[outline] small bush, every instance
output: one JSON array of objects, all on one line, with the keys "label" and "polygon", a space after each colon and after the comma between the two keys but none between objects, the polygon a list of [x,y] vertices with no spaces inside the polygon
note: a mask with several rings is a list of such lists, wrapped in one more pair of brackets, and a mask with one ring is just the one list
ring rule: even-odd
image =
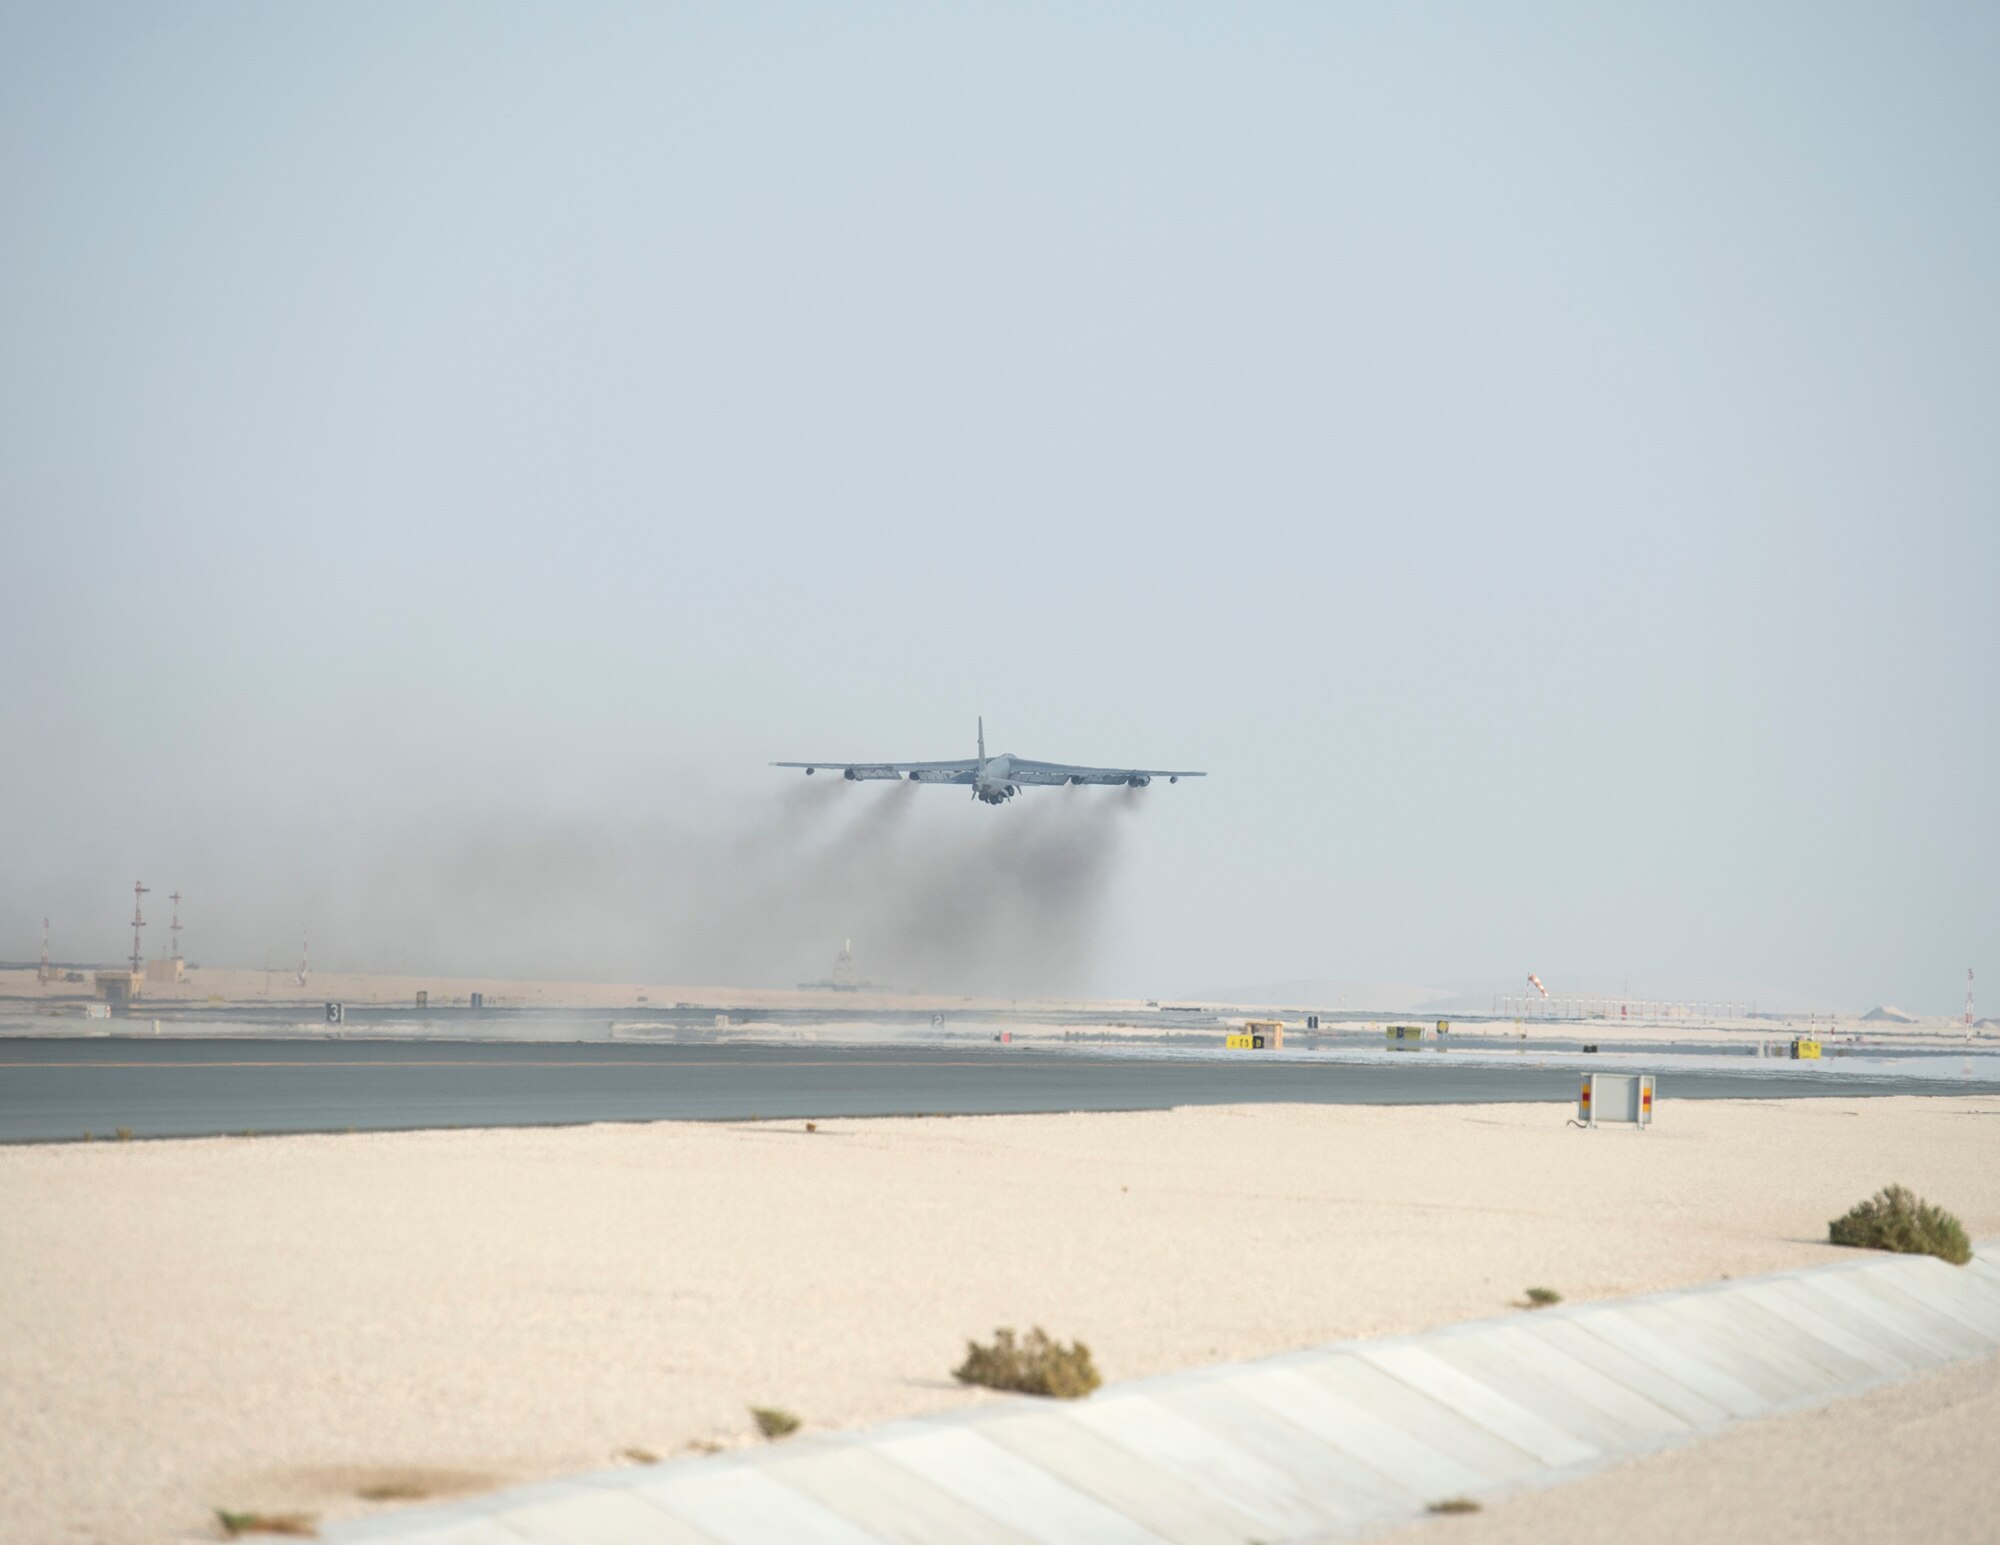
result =
[{"label": "small bush", "polygon": [[1836,1245],[1936,1256],[1952,1264],[1963,1265],[1971,1259],[1970,1243],[1962,1223],[1953,1214],[1920,1199],[1902,1185],[1891,1185],[1829,1224],[1829,1241]]},{"label": "small bush", "polygon": [[357,1489],[356,1496],[363,1500],[373,1502],[408,1502],[426,1500],[432,1495],[430,1488],[420,1481],[412,1479],[387,1479],[364,1485]]},{"label": "small bush", "polygon": [[234,1511],[217,1507],[216,1517],[226,1536],[233,1539],[246,1534],[279,1535],[297,1537],[316,1537],[317,1531],[314,1515],[299,1513],[269,1514],[252,1511]]},{"label": "small bush", "polygon": [[1554,1306],[1562,1301],[1562,1295],[1557,1290],[1547,1287],[1530,1287],[1525,1290],[1526,1303],[1532,1308],[1538,1308]]},{"label": "small bush", "polygon": [[1456,1496],[1428,1503],[1427,1508],[1428,1513],[1445,1515],[1468,1514],[1481,1511],[1482,1504],[1474,1499],[1463,1496]]},{"label": "small bush", "polygon": [[761,1435],[768,1440],[778,1440],[790,1435],[801,1426],[800,1418],[788,1411],[778,1408],[751,1407],[751,1414]]},{"label": "small bush", "polygon": [[121,1126],[116,1129],[116,1136],[119,1141],[130,1141],[133,1137],[133,1129]]},{"label": "small bush", "polygon": [[966,1361],[952,1373],[959,1382],[989,1388],[1071,1400],[1087,1395],[1102,1383],[1087,1346],[1079,1341],[1066,1346],[1051,1340],[1039,1326],[1018,1343],[1012,1328],[997,1329],[991,1347],[969,1341]]}]

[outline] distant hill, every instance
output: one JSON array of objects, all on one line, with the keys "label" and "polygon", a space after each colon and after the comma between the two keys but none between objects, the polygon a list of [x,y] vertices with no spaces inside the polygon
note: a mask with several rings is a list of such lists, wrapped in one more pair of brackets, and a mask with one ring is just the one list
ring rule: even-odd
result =
[{"label": "distant hill", "polygon": [[[1524,980],[1449,987],[1342,979],[1307,978],[1196,991],[1183,994],[1185,1000],[1266,1008],[1291,1008],[1442,1017],[1493,1013],[1496,999],[1528,993]],[[1663,1002],[1729,1004],[1770,1014],[1831,1013],[1835,1007],[1814,997],[1764,985],[1708,978],[1670,977],[1619,979],[1586,976],[1573,980],[1560,974],[1548,978],[1550,991],[1559,997],[1588,997],[1658,1003]]]},{"label": "distant hill", "polygon": [[1918,1016],[1913,1015],[1892,1006],[1883,1005],[1875,1007],[1860,1017],[1865,1022],[1887,1022],[1903,1024],[1914,1024],[1919,1022]]},{"label": "distant hill", "polygon": [[1411,1013],[1453,996],[1448,989],[1415,985],[1323,979],[1302,979],[1289,981],[1196,991],[1183,995],[1189,1001],[1259,1007],[1292,1007],[1316,1010],[1398,1013]]}]

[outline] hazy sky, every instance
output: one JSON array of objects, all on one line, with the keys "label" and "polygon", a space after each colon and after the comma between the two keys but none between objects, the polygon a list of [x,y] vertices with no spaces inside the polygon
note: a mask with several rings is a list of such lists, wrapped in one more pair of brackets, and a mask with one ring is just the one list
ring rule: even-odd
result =
[{"label": "hazy sky", "polygon": [[[216,964],[288,955],[309,920],[323,965],[397,966],[360,918],[425,897],[478,914],[481,872],[436,858],[496,830],[568,834],[571,856],[757,832],[779,796],[770,758],[966,756],[981,712],[992,747],[1045,758],[1208,767],[1207,781],[1151,790],[1119,831],[1088,974],[1099,991],[1154,994],[1295,976],[1566,987],[1698,976],[1944,1013],[1976,966],[2000,1005],[2000,199],[2000,11],[1991,6],[468,6],[62,3],[0,9],[0,958],[32,958],[45,911],[71,957],[117,955],[133,877],[190,893],[190,953]],[[629,942],[589,969],[648,978],[686,965],[628,868]],[[923,788],[925,831],[973,858],[1039,794],[999,811]],[[528,926],[489,969],[575,964]]]}]

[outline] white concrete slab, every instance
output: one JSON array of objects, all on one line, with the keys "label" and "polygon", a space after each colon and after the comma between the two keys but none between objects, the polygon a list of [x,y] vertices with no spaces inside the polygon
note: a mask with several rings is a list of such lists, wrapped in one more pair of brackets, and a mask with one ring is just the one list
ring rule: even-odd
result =
[{"label": "white concrete slab", "polygon": [[[1374,1476],[1401,1504],[1399,1512],[1418,1512],[1428,1501],[1485,1489],[1493,1484],[1497,1474],[1493,1468],[1476,1468],[1452,1454],[1449,1434],[1434,1443],[1379,1410],[1372,1410],[1297,1368],[1264,1369],[1225,1380],[1225,1386],[1306,1431]],[[1513,1450],[1513,1465],[1504,1473],[1510,1477],[1535,1467],[1527,1454]],[[1421,1398],[1403,1389],[1413,1402]],[[1438,1407],[1439,1417],[1450,1415]]]},{"label": "white concrete slab", "polygon": [[1105,1541],[1109,1545],[1159,1545],[1163,1537],[967,1428],[924,1430],[917,1423],[903,1423],[898,1435],[878,1440],[878,1452],[976,1509],[1007,1521],[1016,1530],[1046,1545],[1064,1545],[1077,1540]]},{"label": "white concrete slab", "polygon": [[971,1545],[1028,1545],[1029,1537],[933,1486],[859,1442],[823,1442],[776,1454],[766,1464],[772,1476],[848,1519],[884,1545],[926,1545],[945,1540]]},{"label": "white concrete slab", "polygon": [[1393,1377],[1494,1432],[1551,1468],[1587,1462],[1608,1451],[1569,1433],[1492,1385],[1453,1367],[1433,1351],[1414,1343],[1364,1346],[1356,1354]]},{"label": "white concrete slab", "polygon": [[1362,1524],[1372,1519],[1405,1513],[1425,1495],[1408,1493],[1340,1447],[1291,1419],[1288,1412],[1252,1399],[1234,1379],[1204,1379],[1196,1389],[1172,1388],[1153,1390],[1153,1397],[1166,1407],[1197,1417],[1204,1425],[1222,1428],[1239,1448],[1258,1455],[1300,1481],[1319,1503],[1339,1516],[1342,1527]]},{"label": "white concrete slab", "polygon": [[1542,1314],[1523,1322],[1519,1333],[1550,1346],[1623,1387],[1662,1407],[1692,1430],[1705,1430],[1729,1421],[1729,1411],[1659,1363],[1647,1361],[1624,1348],[1593,1335],[1572,1317]]},{"label": "white concrete slab", "polygon": [[1728,1290],[1693,1293],[1673,1307],[1684,1314],[1698,1310],[1708,1316],[1720,1335],[1733,1339],[1743,1353],[1756,1356],[1785,1372],[1801,1385],[1800,1394],[1829,1394],[1872,1377],[1867,1367],[1815,1338],[1800,1324],[1759,1307],[1741,1291],[1738,1284]]},{"label": "white concrete slab", "polygon": [[1806,1358],[1829,1379],[1829,1388],[1861,1387],[1884,1376],[1873,1360],[1850,1346],[1850,1339],[1836,1332],[1822,1335],[1823,1325],[1807,1314],[1787,1313],[1782,1305],[1774,1305],[1750,1283],[1729,1294],[1731,1310],[1746,1331],[1768,1341],[1778,1339],[1790,1350]]},{"label": "white concrete slab", "polygon": [[1865,1288],[1848,1270],[1828,1273],[1811,1281],[1810,1288],[1815,1295],[1839,1304],[1849,1312],[1878,1325],[1901,1341],[1919,1348],[1931,1366],[1938,1366],[1962,1356],[1950,1338],[1937,1334],[1928,1315],[1921,1316],[1910,1313],[1908,1302],[1899,1304]]},{"label": "white concrete slab", "polygon": [[1914,1334],[1919,1330],[1933,1343],[1945,1349],[1947,1356],[1958,1358],[1976,1354],[1991,1345],[1991,1341],[1954,1316],[1934,1306],[1926,1297],[1910,1291],[1894,1274],[1884,1274],[1879,1267],[1866,1270],[1853,1270],[1839,1274],[1839,1286],[1878,1304],[1893,1317],[1893,1322]]},{"label": "white concrete slab", "polygon": [[1827,1293],[1812,1279],[1769,1279],[1754,1286],[1785,1312],[1846,1333],[1858,1348],[1865,1348],[1887,1376],[1906,1377],[1934,1365],[1934,1356],[1881,1319],[1869,1317],[1837,1297]]},{"label": "white concrete slab", "polygon": [[1232,1545],[1273,1533],[1269,1518],[1248,1516],[1204,1490],[1198,1477],[1159,1468],[1136,1458],[1131,1451],[1070,1420],[1065,1412],[1009,1416],[980,1424],[981,1435],[1177,1545]]},{"label": "white concrete slab", "polygon": [[1633,1448],[1686,1437],[1693,1427],[1659,1402],[1625,1386],[1532,1333],[1529,1315],[1521,1322],[1498,1325],[1476,1334],[1450,1338],[1448,1343],[1484,1360],[1487,1373],[1504,1379],[1533,1380],[1590,1409],[1622,1435],[1624,1446]]},{"label": "white concrete slab", "polygon": [[514,1539],[541,1545],[717,1545],[713,1537],[671,1515],[634,1490],[576,1486],[572,1495],[539,1499],[492,1513],[491,1519]]},{"label": "white concrete slab", "polygon": [[2000,1344],[2000,1294],[1985,1290],[1976,1277],[1969,1276],[1964,1268],[1931,1258],[1919,1261],[1874,1263],[1857,1274],[1881,1281],[1948,1315],[1988,1343]]},{"label": "white concrete slab", "polygon": [[1690,1301],[1656,1300],[1632,1305],[1620,1314],[1665,1340],[1671,1341],[1727,1370],[1729,1376],[1753,1390],[1767,1410],[1789,1406],[1832,1385],[1808,1365],[1799,1366],[1792,1360],[1773,1356],[1752,1337],[1741,1334],[1704,1294]]},{"label": "white concrete slab", "polygon": [[[1303,1477],[1293,1476],[1254,1453],[1238,1447],[1215,1427],[1195,1420],[1144,1395],[1092,1399],[1063,1414],[1066,1421],[1132,1453],[1159,1472],[1187,1477],[1209,1496],[1257,1525],[1255,1535],[1286,1537],[1327,1529],[1341,1522],[1340,1515],[1317,1505]],[[1183,1387],[1185,1399],[1205,1408],[1203,1380]]]},{"label": "white concrete slab", "polygon": [[[509,1530],[489,1516],[481,1514],[456,1514],[388,1536],[375,1536],[395,1539],[399,1545],[522,1545],[524,1537]],[[343,1534],[342,1539],[366,1537]]]},{"label": "white concrete slab", "polygon": [[1296,1366],[1308,1379],[1345,1398],[1362,1411],[1391,1423],[1481,1478],[1484,1487],[1536,1478],[1548,1468],[1547,1462],[1500,1434],[1356,1356],[1339,1355],[1315,1360],[1301,1360]]},{"label": "white concrete slab", "polygon": [[664,1475],[637,1483],[634,1489],[646,1499],[724,1545],[757,1545],[777,1539],[802,1545],[876,1545],[866,1532],[821,1503],[778,1481],[756,1465],[739,1463],[721,1467],[695,1465],[663,1467]]},{"label": "white concrete slab", "polygon": [[1622,1308],[1583,1308],[1568,1320],[1581,1331],[1629,1355],[1642,1365],[1656,1367],[1675,1382],[1693,1390],[1737,1420],[1761,1415],[1770,1409],[1773,1401],[1728,1370],[1726,1357],[1699,1348],[1670,1332],[1666,1334],[1643,1322],[1639,1316]]},{"label": "white concrete slab", "polygon": [[1483,1329],[1481,1335],[1428,1338],[1423,1351],[1458,1372],[1498,1392],[1556,1430],[1568,1435],[1595,1453],[1616,1452],[1637,1440],[1639,1436],[1546,1378],[1534,1364],[1522,1364],[1494,1348]]}]

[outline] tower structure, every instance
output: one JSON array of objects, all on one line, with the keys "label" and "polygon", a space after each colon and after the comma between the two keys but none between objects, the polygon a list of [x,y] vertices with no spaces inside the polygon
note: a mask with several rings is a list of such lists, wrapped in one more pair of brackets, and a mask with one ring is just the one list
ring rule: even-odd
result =
[{"label": "tower structure", "polygon": [[1964,1008],[1964,1025],[1968,1036],[1973,1023],[1974,1002],[1973,993],[1974,974],[1972,968],[1968,967],[1967,974],[1967,983]]},{"label": "tower structure", "polygon": [[149,893],[149,889],[140,881],[135,883],[135,909],[133,921],[134,939],[130,965],[132,973],[136,976],[141,972],[143,963],[140,931],[145,925],[141,908],[143,895]]},{"label": "tower structure", "polygon": [[178,914],[179,903],[183,898],[177,890],[169,896],[173,906],[172,919],[170,924],[171,946],[171,959],[178,963],[181,959],[181,953],[178,943],[178,936],[182,926],[179,921]]},{"label": "tower structure", "polygon": [[296,980],[299,987],[304,987],[307,983],[309,971],[309,930],[302,932],[302,945],[301,960],[296,973]]},{"label": "tower structure", "polygon": [[45,916],[44,920],[42,944],[38,968],[38,984],[47,984],[52,978],[52,970],[49,949],[49,919]]}]

